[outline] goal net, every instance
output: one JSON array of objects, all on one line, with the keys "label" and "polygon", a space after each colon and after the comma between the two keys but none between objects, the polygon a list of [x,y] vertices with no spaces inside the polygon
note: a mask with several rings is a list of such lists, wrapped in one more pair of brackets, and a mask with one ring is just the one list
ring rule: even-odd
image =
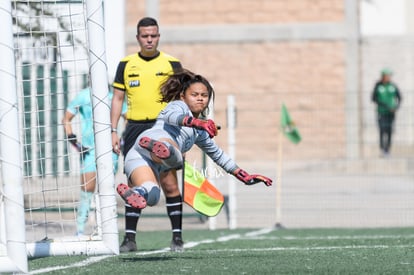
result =
[{"label": "goal net", "polygon": [[[11,0],[1,1],[0,7],[2,27],[0,79],[3,87],[0,114],[1,169],[0,234],[0,271],[24,271],[27,266],[27,257],[40,257],[52,255],[105,254],[119,254],[114,177],[112,171],[112,151],[110,139],[110,103],[108,97],[108,77],[106,63],[103,12],[104,0]],[[62,119],[67,106],[79,91],[90,86],[95,138],[95,154],[97,173],[97,186],[83,236],[76,235],[76,221],[81,189],[80,172],[80,153],[68,144],[62,123]],[[77,115],[71,124],[78,140],[82,140],[79,119]]]}]

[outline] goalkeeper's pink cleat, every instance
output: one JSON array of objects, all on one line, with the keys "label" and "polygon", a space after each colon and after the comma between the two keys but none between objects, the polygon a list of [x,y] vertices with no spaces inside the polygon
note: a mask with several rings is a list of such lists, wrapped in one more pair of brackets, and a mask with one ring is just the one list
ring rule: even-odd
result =
[{"label": "goalkeeper's pink cleat", "polygon": [[148,137],[142,137],[139,142],[139,145],[143,148],[155,154],[155,156],[161,159],[166,159],[171,156],[170,155],[170,150],[166,144],[162,142],[155,140],[152,139]]},{"label": "goalkeeper's pink cleat", "polygon": [[146,207],[147,206],[147,202],[145,198],[138,193],[136,192],[127,185],[123,183],[122,183],[117,186],[117,191],[124,201],[132,207],[138,209],[142,209]]}]

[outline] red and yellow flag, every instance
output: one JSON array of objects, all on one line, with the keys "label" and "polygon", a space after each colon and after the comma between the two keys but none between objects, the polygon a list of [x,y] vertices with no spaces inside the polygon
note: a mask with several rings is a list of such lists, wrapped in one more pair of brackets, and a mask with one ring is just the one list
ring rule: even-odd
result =
[{"label": "red and yellow flag", "polygon": [[210,217],[215,216],[219,213],[224,204],[224,198],[220,191],[214,186],[199,172],[187,162],[185,162],[184,169],[185,176],[184,177],[184,202],[200,213]]}]

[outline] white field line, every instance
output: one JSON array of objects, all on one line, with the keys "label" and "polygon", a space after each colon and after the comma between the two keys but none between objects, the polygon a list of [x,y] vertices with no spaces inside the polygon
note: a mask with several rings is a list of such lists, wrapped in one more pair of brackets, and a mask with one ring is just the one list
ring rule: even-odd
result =
[{"label": "white field line", "polygon": [[113,255],[105,255],[103,256],[94,256],[82,261],[65,266],[57,266],[40,269],[28,272],[30,273],[28,274],[38,274],[45,273],[53,271],[62,270],[75,267],[84,267],[97,262],[101,262],[100,261],[110,257],[113,257]]},{"label": "white field line", "polygon": [[[208,244],[218,242],[224,242],[236,239],[256,239],[289,240],[298,240],[302,239],[307,240],[328,240],[351,239],[395,239],[402,238],[407,239],[414,238],[414,235],[406,235],[402,236],[398,235],[382,235],[350,236],[318,236],[298,237],[294,236],[274,237],[262,236],[269,233],[274,229],[261,229],[241,234],[233,234],[225,236],[222,236],[216,239],[207,239],[195,242],[186,242],[183,248],[191,248],[203,244]],[[359,249],[377,249],[400,248],[414,248],[414,245],[395,245],[391,246],[385,245],[356,245],[354,246],[332,246],[310,247],[283,247],[263,248],[257,249],[253,248],[245,249],[230,249],[210,250],[207,252],[232,252],[255,251],[289,251],[296,250],[300,251],[323,250]],[[82,261],[68,265],[51,267],[30,271],[30,274],[38,274],[78,267],[84,267],[101,261],[111,257],[115,257],[117,255],[106,255],[102,256],[94,256]],[[166,248],[152,251],[138,252],[134,255],[149,255],[169,252],[171,248]]]},{"label": "white field line", "polygon": [[387,239],[400,239],[398,238],[410,239],[414,238],[414,234],[410,235],[369,235],[347,236],[309,236],[305,237],[289,236],[283,236],[279,237],[271,236],[273,237],[259,236],[254,236],[247,238],[250,239],[254,239],[261,240],[259,239],[274,240],[357,240],[361,239],[364,240]]},{"label": "white field line", "polygon": [[232,249],[222,249],[208,250],[207,253],[228,252],[250,252],[255,251],[259,252],[268,251],[301,251],[324,250],[335,250],[358,249],[378,249],[401,248],[414,248],[414,245],[352,245],[348,246],[331,246],[309,247],[276,247],[266,248]]}]

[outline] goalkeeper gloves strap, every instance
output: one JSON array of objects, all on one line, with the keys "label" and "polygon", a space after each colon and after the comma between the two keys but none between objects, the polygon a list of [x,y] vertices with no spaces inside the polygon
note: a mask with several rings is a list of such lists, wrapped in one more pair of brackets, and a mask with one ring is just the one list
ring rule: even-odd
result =
[{"label": "goalkeeper gloves strap", "polygon": [[255,174],[251,175],[249,174],[245,171],[239,168],[235,170],[234,174],[236,178],[243,182],[247,185],[252,185],[257,183],[262,182],[267,186],[271,186],[272,185],[272,181],[271,179],[261,175]]}]

